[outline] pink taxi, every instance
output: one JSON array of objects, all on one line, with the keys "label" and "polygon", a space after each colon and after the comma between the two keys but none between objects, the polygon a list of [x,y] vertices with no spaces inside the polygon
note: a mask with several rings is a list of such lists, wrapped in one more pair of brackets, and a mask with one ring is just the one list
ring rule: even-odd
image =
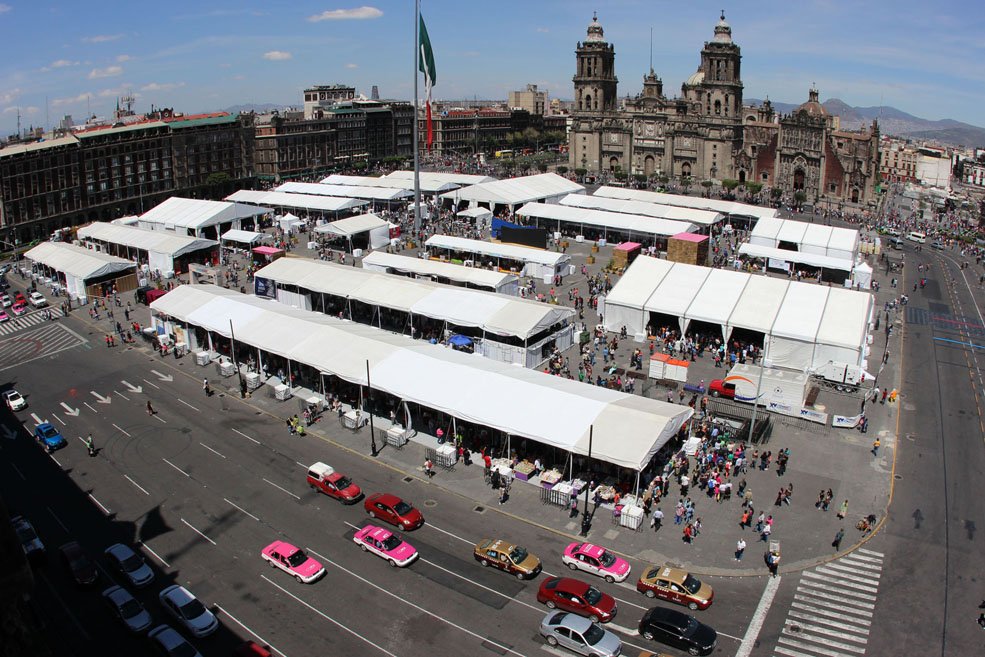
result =
[{"label": "pink taxi", "polygon": [[312,583],[324,575],[326,571],[320,562],[310,557],[301,549],[282,541],[276,541],[261,550],[261,557],[273,567],[278,568],[291,575],[300,583]]},{"label": "pink taxi", "polygon": [[364,551],[369,551],[386,560],[394,567],[405,567],[419,557],[416,549],[391,531],[375,525],[367,525],[355,533],[353,540]]},{"label": "pink taxi", "polygon": [[623,582],[628,576],[631,569],[629,562],[616,556],[604,548],[588,543],[575,542],[568,545],[563,552],[562,560],[571,570],[582,570],[604,578],[608,582]]}]

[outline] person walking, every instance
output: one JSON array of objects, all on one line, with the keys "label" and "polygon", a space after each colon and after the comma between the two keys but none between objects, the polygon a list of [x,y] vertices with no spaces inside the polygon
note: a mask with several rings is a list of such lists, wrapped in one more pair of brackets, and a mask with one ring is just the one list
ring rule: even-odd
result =
[{"label": "person walking", "polygon": [[746,546],[746,542],[741,536],[737,542],[736,546],[735,555],[735,561],[741,561],[743,557]]},{"label": "person walking", "polygon": [[658,532],[662,526],[664,514],[658,506],[653,512],[651,519],[650,524],[654,531],[654,532]]},{"label": "person walking", "polygon": [[203,390],[205,394],[206,398],[211,396],[211,391],[208,379],[204,377],[203,382]]},{"label": "person walking", "polygon": [[772,531],[772,524],[764,524],[760,533],[761,537],[761,541],[768,542],[770,536]]},{"label": "person walking", "polygon": [[688,523],[683,530],[683,541],[688,544],[692,544],[694,536],[694,529],[692,524]]},{"label": "person walking", "polygon": [[569,518],[577,518],[579,513],[578,508],[578,499],[576,495],[572,495],[571,497],[569,509]]},{"label": "person walking", "polygon": [[96,455],[96,451],[94,445],[92,434],[91,433],[86,437],[85,443],[88,453],[89,457],[93,457]]},{"label": "person walking", "polygon": [[874,456],[878,456],[878,452],[881,445],[880,439],[876,438],[872,445],[872,449],[871,451]]},{"label": "person walking", "polygon": [[739,525],[742,530],[751,525],[751,520],[753,512],[752,508],[746,508],[741,517]]},{"label": "person walking", "polygon": [[156,411],[154,409],[150,400],[149,399],[146,403],[146,408],[148,415],[152,415],[151,416],[155,415]]},{"label": "person walking", "polygon": [[840,506],[837,516],[838,518],[843,520],[846,517],[848,508],[848,501],[846,498]]},{"label": "person walking", "polygon": [[836,534],[834,539],[832,545],[836,552],[840,550],[841,543],[844,537],[845,533],[843,528],[840,528]]},{"label": "person walking", "polygon": [[682,474],[680,479],[681,495],[686,497],[688,493],[690,483],[687,474]]},{"label": "person walking", "polygon": [[434,477],[433,463],[430,458],[426,458],[424,462],[424,473],[429,479]]}]

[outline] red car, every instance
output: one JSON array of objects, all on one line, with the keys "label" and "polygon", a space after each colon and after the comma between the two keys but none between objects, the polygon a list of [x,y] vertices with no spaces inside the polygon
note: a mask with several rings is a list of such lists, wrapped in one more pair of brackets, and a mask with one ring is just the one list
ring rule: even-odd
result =
[{"label": "red car", "polygon": [[362,491],[347,477],[337,472],[330,466],[321,462],[317,462],[309,467],[306,480],[310,487],[338,500],[344,504],[356,504],[363,496]]},{"label": "red car", "polygon": [[584,582],[573,578],[551,577],[542,582],[537,594],[537,601],[552,609],[556,608],[589,618],[593,622],[607,622],[612,620],[617,612],[617,603],[613,597]]},{"label": "red car", "polygon": [[423,515],[411,505],[394,495],[387,493],[376,493],[365,500],[364,507],[370,517],[377,518],[391,524],[402,528],[407,531],[421,527],[424,523]]}]

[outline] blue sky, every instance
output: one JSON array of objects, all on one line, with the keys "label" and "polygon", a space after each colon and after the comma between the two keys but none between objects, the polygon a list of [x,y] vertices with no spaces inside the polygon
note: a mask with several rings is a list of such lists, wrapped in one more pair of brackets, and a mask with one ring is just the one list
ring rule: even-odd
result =
[{"label": "blue sky", "polygon": [[[575,48],[597,8],[608,41],[615,44],[620,95],[636,94],[648,68],[651,26],[653,31],[653,66],[671,96],[696,68],[702,43],[712,37],[719,10],[724,8],[736,42],[742,47],[745,96],[788,102],[805,101],[809,84],[816,83],[823,99],[838,97],[852,105],[889,105],[928,119],[952,118],[984,126],[985,86],[985,4],[980,1],[844,0],[757,1],[584,0],[422,0],[422,5],[435,53],[437,70],[436,98],[506,98],[508,92],[534,82],[557,97],[570,98]],[[302,88],[311,84],[346,83],[367,94],[375,83],[384,97],[411,98],[413,81],[413,0],[388,0],[261,2],[219,0],[206,3],[177,0],[161,3],[108,0],[86,3],[0,0],[0,135],[14,132],[17,107],[25,125],[58,121],[66,112],[81,121],[88,111],[106,117],[119,94],[133,92],[140,112],[155,104],[191,113],[251,102],[300,104]]]}]

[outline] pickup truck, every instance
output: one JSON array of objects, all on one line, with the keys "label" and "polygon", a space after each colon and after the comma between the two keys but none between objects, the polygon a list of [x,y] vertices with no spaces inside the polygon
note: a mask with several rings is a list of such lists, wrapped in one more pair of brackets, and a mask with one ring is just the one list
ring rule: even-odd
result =
[{"label": "pickup truck", "polygon": [[30,304],[36,308],[40,308],[46,306],[48,302],[45,297],[41,294],[36,291],[29,294],[29,300]]}]

